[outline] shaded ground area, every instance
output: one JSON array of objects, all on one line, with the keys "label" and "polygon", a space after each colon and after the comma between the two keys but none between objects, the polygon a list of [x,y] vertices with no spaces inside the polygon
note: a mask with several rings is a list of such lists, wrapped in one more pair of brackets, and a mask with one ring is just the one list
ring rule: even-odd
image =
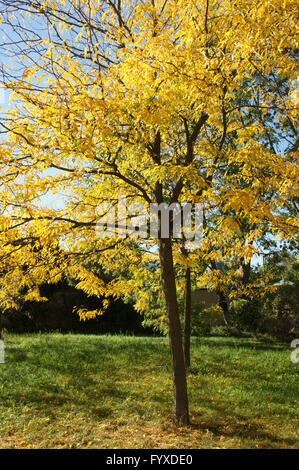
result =
[{"label": "shaded ground area", "polygon": [[171,421],[172,388],[168,340],[161,338],[59,334],[33,334],[29,335],[10,335],[6,337],[6,364],[0,364],[0,448],[7,448],[77,448],[253,448],[298,447],[298,366],[290,361],[290,350],[280,345],[262,343],[256,340],[214,337],[192,340],[192,368],[188,376],[192,426],[187,429],[177,428]]}]

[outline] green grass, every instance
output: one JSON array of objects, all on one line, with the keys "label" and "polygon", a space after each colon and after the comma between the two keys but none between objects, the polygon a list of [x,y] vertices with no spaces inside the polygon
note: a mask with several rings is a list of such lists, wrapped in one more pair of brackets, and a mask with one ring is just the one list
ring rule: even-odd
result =
[{"label": "green grass", "polygon": [[192,340],[192,370],[188,375],[190,410],[192,425],[186,429],[177,427],[171,422],[172,388],[168,341],[163,338],[154,338],[60,334],[34,334],[30,335],[6,335],[6,363],[0,365],[0,448],[262,448],[298,448],[298,410],[298,384],[296,380],[299,365],[290,361],[290,350],[286,346],[266,344],[257,340],[214,337]]}]

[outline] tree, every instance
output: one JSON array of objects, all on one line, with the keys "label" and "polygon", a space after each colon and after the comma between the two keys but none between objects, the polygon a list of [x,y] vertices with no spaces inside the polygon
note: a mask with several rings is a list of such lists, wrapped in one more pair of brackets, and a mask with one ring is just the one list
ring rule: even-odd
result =
[{"label": "tree", "polygon": [[[98,238],[95,229],[100,216],[95,209],[103,202],[111,213],[118,204],[117,195],[126,196],[128,203],[143,204],[147,209],[150,204],[200,202],[208,212],[222,206],[222,215],[215,223],[219,232],[207,231],[203,244],[203,260],[235,256],[250,259],[254,240],[260,236],[260,224],[266,220],[271,221],[271,231],[290,238],[297,228],[294,219],[277,212],[278,208],[293,197],[296,172],[294,151],[286,157],[269,151],[258,138],[265,130],[260,123],[244,123],[243,118],[247,105],[235,107],[236,97],[246,85],[252,104],[262,115],[275,108],[277,121],[286,119],[294,125],[295,109],[287,94],[278,98],[270,91],[266,93],[254,74],[266,75],[275,69],[276,76],[285,78],[291,83],[296,77],[295,55],[284,51],[293,51],[296,29],[296,4],[294,0],[254,3],[242,0],[230,1],[155,0],[135,1],[91,0],[85,4],[77,0],[2,0],[2,19],[8,38],[2,46],[8,51],[17,50],[19,63],[24,63],[21,75],[7,66],[3,68],[3,81],[15,100],[1,124],[8,135],[1,147],[1,240],[0,257],[8,272],[1,282],[2,293],[8,291],[13,281],[29,288],[27,296],[38,299],[37,286],[50,280],[59,280],[63,272],[78,280],[77,288],[101,297],[128,295],[142,286],[149,262],[158,262],[168,320],[174,389],[174,416],[180,424],[189,424],[186,376],[174,265],[184,263],[180,249],[173,241],[172,232],[163,237],[159,229],[157,238],[131,238],[118,232],[115,237]],[[254,228],[246,240],[230,246],[238,224],[228,215],[234,209],[240,218],[249,218]],[[105,284],[90,268],[96,261],[106,270],[131,273]],[[265,184],[272,188],[275,196],[271,201],[259,200],[260,187]],[[223,181],[224,169],[238,165],[238,171]],[[139,291],[137,304],[140,309],[147,300],[147,292]],[[51,206],[43,194],[59,197],[59,204]],[[249,182],[245,188],[235,190],[235,183],[241,178]],[[188,264],[196,263],[197,253],[190,253]],[[232,132],[238,145],[229,144]],[[258,92],[260,100],[255,104],[254,97]],[[26,270],[19,268],[26,260]]]}]

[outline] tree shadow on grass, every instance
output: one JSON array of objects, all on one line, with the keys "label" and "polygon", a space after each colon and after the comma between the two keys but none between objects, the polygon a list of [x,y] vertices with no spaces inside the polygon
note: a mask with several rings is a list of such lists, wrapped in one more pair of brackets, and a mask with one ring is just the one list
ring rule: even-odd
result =
[{"label": "tree shadow on grass", "polygon": [[257,444],[260,443],[265,444],[269,447],[277,447],[277,444],[295,447],[299,443],[298,439],[290,437],[281,437],[266,429],[263,424],[254,419],[247,416],[236,413],[227,417],[228,409],[223,406],[213,404],[213,411],[220,413],[223,417],[219,416],[207,417],[202,414],[204,413],[194,413],[194,420],[191,426],[194,429],[202,431],[208,431],[219,437],[224,436],[227,438],[239,438],[244,440],[253,441]]},{"label": "tree shadow on grass", "polygon": [[265,340],[252,339],[247,341],[242,338],[242,341],[238,338],[234,339],[225,337],[218,337],[215,342],[212,337],[204,337],[202,338],[192,338],[192,346],[196,346],[198,347],[202,346],[206,346],[217,349],[224,347],[230,347],[233,349],[243,349],[269,351],[279,351],[287,349],[287,344],[277,343],[273,342],[269,340],[269,342]]},{"label": "tree shadow on grass", "polygon": [[[112,351],[100,337],[89,347],[85,348],[82,343],[77,345],[72,341],[42,341],[36,344],[30,344],[29,349],[24,351],[24,347],[13,346],[9,351],[11,363],[27,362],[30,366],[30,373],[34,377],[34,381],[30,384],[30,375],[26,379],[26,383],[22,388],[18,382],[18,390],[7,390],[7,399],[21,405],[25,404],[40,408],[44,408],[51,413],[51,406],[58,407],[76,405],[80,409],[99,417],[107,417],[114,414],[113,408],[104,403],[107,398],[116,408],[129,397],[130,392],[126,391],[123,384],[118,383],[118,379],[123,380],[123,372],[120,367],[118,352],[128,356],[128,349],[136,359],[134,364],[133,359],[129,375],[132,383],[135,375],[137,382],[143,374],[143,370],[134,370],[137,362],[136,351],[143,355],[144,350],[148,350],[149,345],[137,344],[127,344]],[[16,375],[17,382],[22,381],[24,377]],[[160,355],[160,344],[155,352]],[[141,400],[137,392],[137,401]]]},{"label": "tree shadow on grass", "polygon": [[14,347],[8,350],[8,352],[6,349],[6,363],[8,363],[8,359],[9,357],[9,362],[16,363],[22,362],[26,362],[28,359],[28,353],[21,347],[14,346]]},{"label": "tree shadow on grass", "polygon": [[[41,341],[40,344],[30,344],[30,351],[34,354],[39,357],[43,354],[57,356],[63,355],[67,359],[79,360],[94,359],[99,362],[108,358],[114,358],[117,353],[118,357],[125,356],[129,363],[131,358],[133,363],[140,362],[144,362],[144,357],[155,355],[161,360],[161,354],[166,353],[169,349],[168,343],[157,342],[156,345],[154,342],[130,341],[131,337],[128,337],[128,341],[120,342],[114,342],[112,336],[110,341],[105,337],[98,336],[87,343],[80,341],[76,344],[76,341],[70,341],[66,335],[66,340],[62,335],[61,339],[55,342]],[[67,366],[70,366],[70,361],[66,361]]]}]

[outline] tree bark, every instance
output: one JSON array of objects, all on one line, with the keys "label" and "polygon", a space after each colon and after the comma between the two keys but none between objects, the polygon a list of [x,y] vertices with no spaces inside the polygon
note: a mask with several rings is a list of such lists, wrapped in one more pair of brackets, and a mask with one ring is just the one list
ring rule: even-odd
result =
[{"label": "tree bark", "polygon": [[249,261],[249,263],[245,263],[245,260],[242,264],[242,269],[243,273],[242,278],[242,282],[243,286],[246,286],[248,284],[250,276],[251,270],[251,265]]},{"label": "tree bark", "polygon": [[191,275],[190,268],[186,268],[185,279],[185,288],[184,311],[184,351],[185,367],[188,368],[190,367],[190,346],[191,324]]},{"label": "tree bark", "polygon": [[172,363],[173,381],[174,414],[178,425],[189,425],[189,414],[187,389],[186,372],[183,348],[181,327],[177,299],[171,240],[168,238],[160,238],[159,243],[159,252],[161,265],[162,281],[163,288],[168,318],[169,336]]},{"label": "tree bark", "polygon": [[222,308],[223,312],[223,318],[226,326],[229,327],[228,320],[227,322],[227,317],[229,309],[228,308],[228,304],[226,298],[224,294],[221,290],[218,291],[219,301],[219,306]]}]

